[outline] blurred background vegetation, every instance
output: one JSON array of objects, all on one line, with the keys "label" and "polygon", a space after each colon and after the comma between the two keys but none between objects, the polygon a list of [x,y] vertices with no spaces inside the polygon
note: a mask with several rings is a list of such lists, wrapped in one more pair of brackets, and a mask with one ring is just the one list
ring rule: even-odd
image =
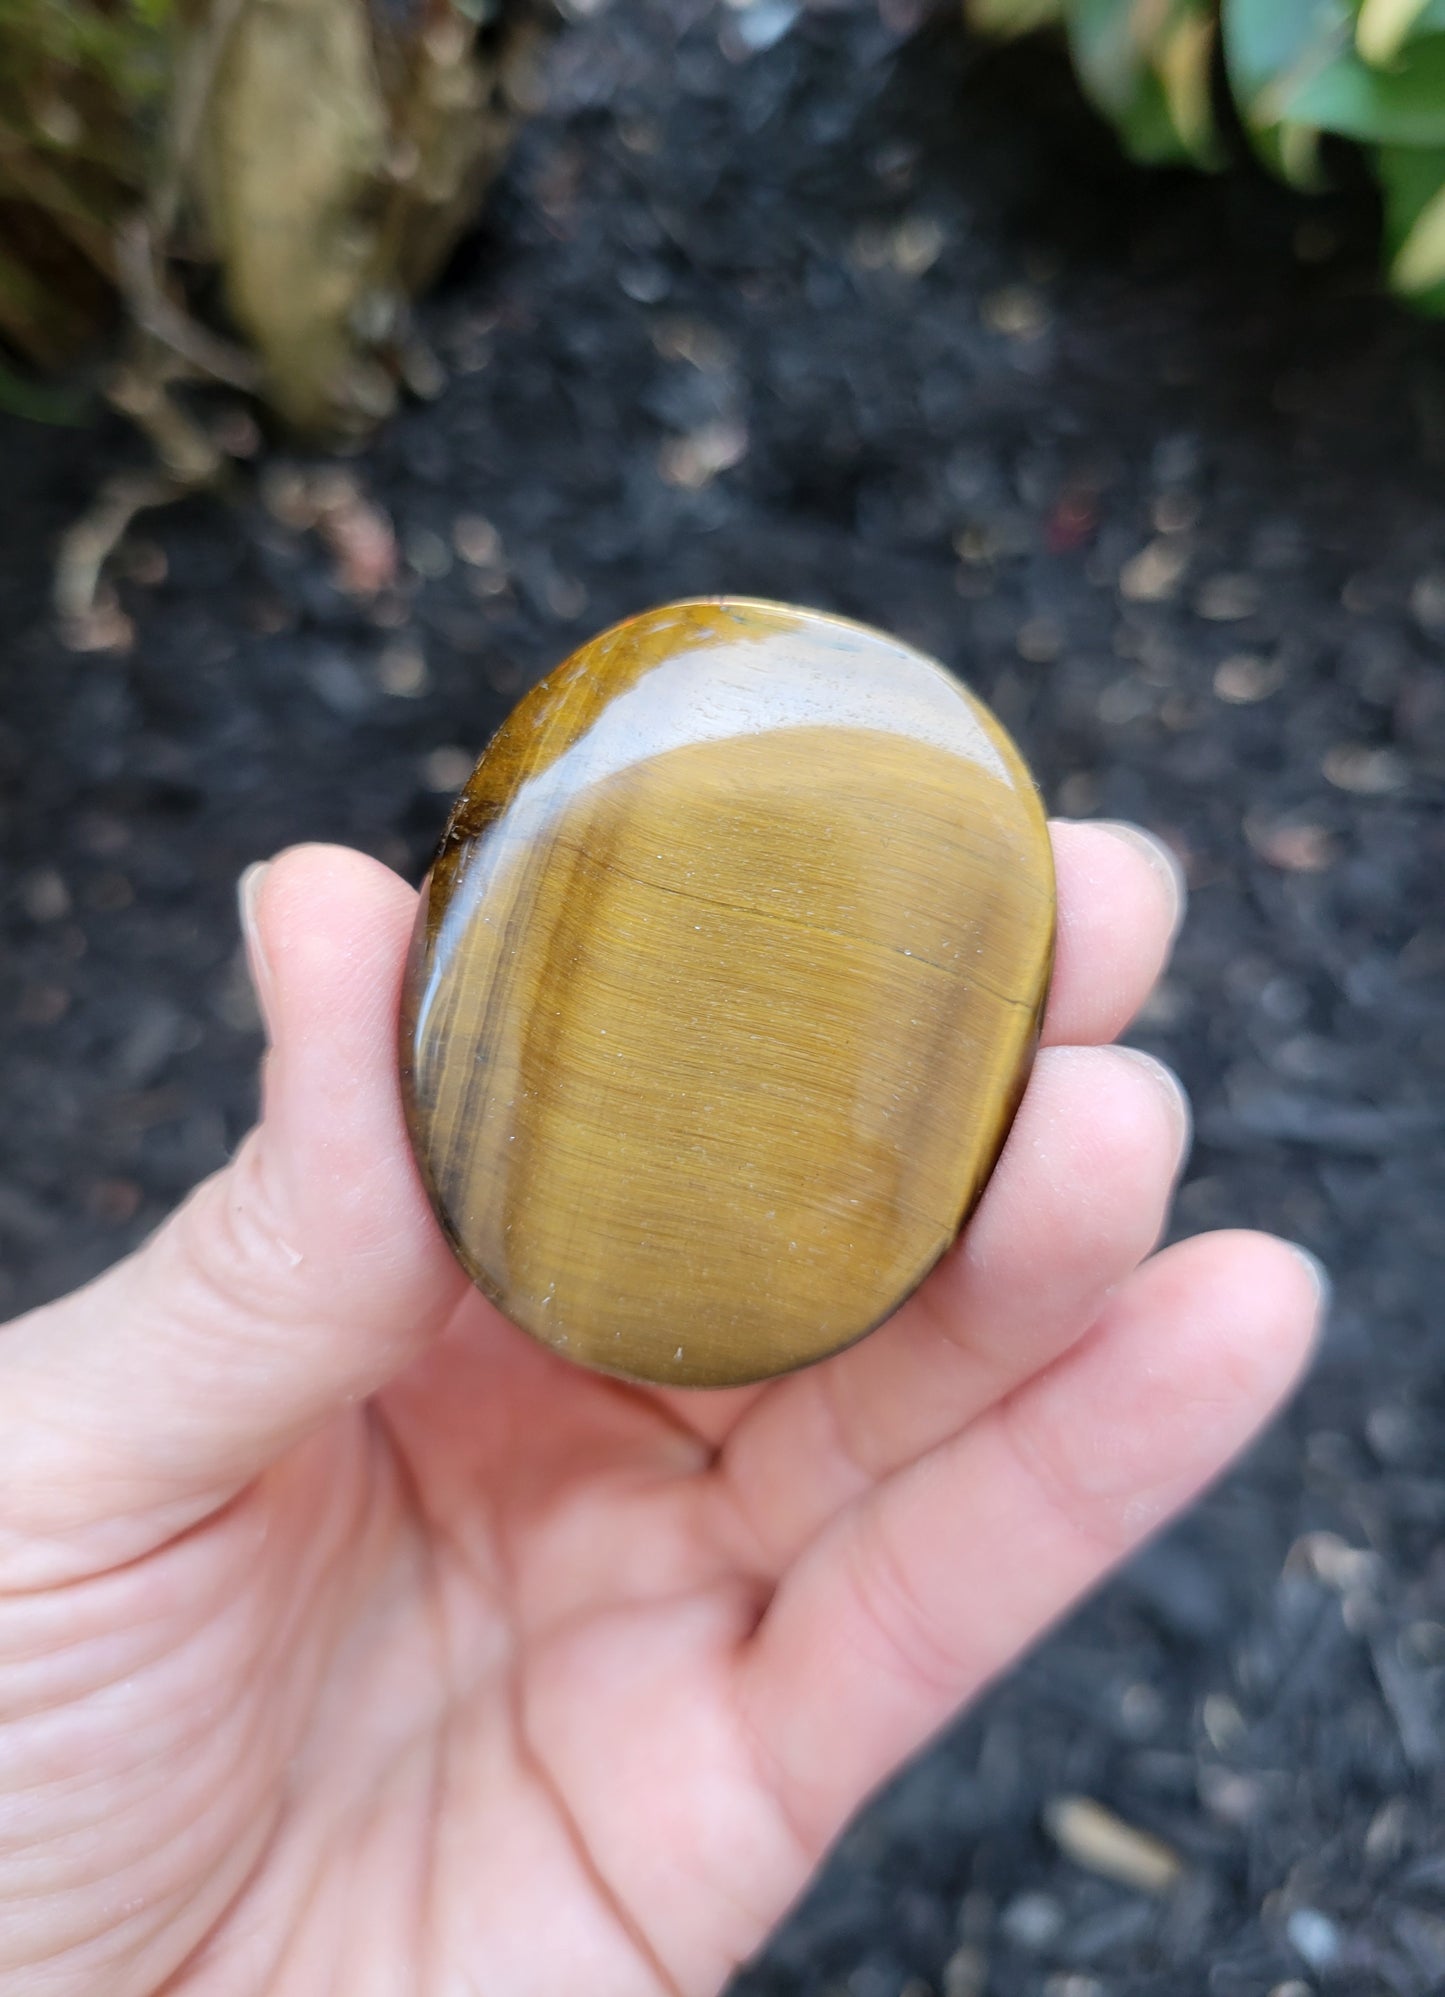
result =
[{"label": "blurred background vegetation", "polygon": [[321,435],[357,434],[387,413],[408,363],[406,303],[443,262],[497,164],[520,98],[540,10],[522,0],[151,0],[0,0],[0,340],[15,359],[0,380],[7,403],[36,414],[58,413],[55,398],[26,377],[72,368],[122,329],[126,354],[111,395],[152,432],[162,461],[179,479],[204,482],[216,445],[166,400],[178,380],[218,381],[257,393],[295,428]]},{"label": "blurred background vegetation", "polygon": [[[63,419],[71,405],[36,379],[71,369],[124,327],[126,356],[110,394],[152,432],[162,464],[188,484],[213,472],[216,446],[167,400],[177,380],[218,380],[256,393],[295,428],[324,437],[360,433],[386,414],[409,367],[406,303],[434,273],[473,214],[521,103],[545,0],[0,0],[0,346],[0,404]],[[1141,161],[1223,164],[1236,126],[1284,178],[1305,188],[1322,182],[1327,140],[1357,141],[1367,149],[1384,194],[1387,272],[1395,289],[1428,310],[1445,311],[1445,0],[963,0],[966,17],[982,34],[1008,37],[1051,26],[1065,33],[1082,87]]]},{"label": "blurred background vegetation", "polygon": [[[213,384],[253,397],[293,431],[327,442],[362,436],[392,410],[400,384],[425,394],[436,367],[411,333],[408,309],[470,223],[532,89],[532,64],[553,0],[0,0],[0,407],[52,421],[79,420],[95,386],[150,435],[154,469],[113,480],[62,552],[57,598],[82,643],[105,639],[94,621],[101,569],[137,510],[220,480],[233,456],[255,447],[255,426],[206,400]],[[1364,146],[1383,193],[1386,271],[1395,290],[1426,311],[1445,312],[1445,0],[961,0],[966,20],[985,37],[1062,32],[1083,89],[1141,162],[1220,166],[1247,141],[1286,180],[1305,189],[1326,183],[1331,144]]]},{"label": "blurred background vegetation", "polygon": [[1097,107],[1114,123],[1126,148],[1141,161],[1218,166],[1229,157],[1222,130],[1235,118],[1268,164],[1289,181],[1307,189],[1324,180],[1323,143],[1334,137],[1362,144],[1378,177],[1384,201],[1387,269],[1392,287],[1425,310],[1445,312],[1445,0],[964,0],[967,17],[982,32],[1009,36],[1050,25],[1064,29],[1080,83]]}]

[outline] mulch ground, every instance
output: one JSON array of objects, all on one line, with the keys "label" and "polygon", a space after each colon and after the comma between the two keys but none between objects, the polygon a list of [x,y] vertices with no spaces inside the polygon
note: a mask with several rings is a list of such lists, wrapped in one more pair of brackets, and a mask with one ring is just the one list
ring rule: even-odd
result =
[{"label": "mulch ground", "polygon": [[[238,962],[231,887],[244,863],[300,838],[348,840],[418,876],[456,781],[516,694],[590,631],[650,601],[728,589],[828,606],[897,630],[957,667],[1019,734],[1057,810],[1138,818],[1175,844],[1194,890],[1178,961],[1138,1032],[1192,1087],[1199,1127],[1177,1229],[1246,1222],[1305,1240],[1339,1286],[1326,1349],[1300,1401],[1254,1456],[875,1803],[741,1991],[749,1997],[1144,1997],[1423,1994],[1445,1988],[1445,673],[1445,339],[1378,296],[1367,193],[1297,200],[1243,167],[1220,180],[1128,170],[1044,51],[983,52],[905,7],[614,3],[578,11],[487,222],[423,317],[438,367],[387,432],[328,476],[277,448],[240,476],[233,502],[201,501],[142,521],[120,567],[128,648],[77,654],[59,644],[45,602],[56,537],[106,472],[138,456],[119,428],[69,432],[0,419],[0,777],[4,865],[0,1157],[0,1302],[12,1310],[68,1287],[118,1256],[235,1143],[253,1111],[257,1031]],[[1110,1880],[1058,1829],[1064,1797],[1089,1796],[1172,1849],[1183,1871],[1162,1895]]]}]

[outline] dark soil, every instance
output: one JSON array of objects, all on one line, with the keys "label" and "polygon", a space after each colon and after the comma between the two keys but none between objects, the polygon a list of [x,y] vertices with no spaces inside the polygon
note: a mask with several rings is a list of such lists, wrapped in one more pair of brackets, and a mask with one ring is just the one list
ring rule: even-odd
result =
[{"label": "dark soil", "polygon": [[[1018,732],[1058,810],[1133,817],[1165,833],[1187,863],[1194,903],[1176,965],[1140,1031],[1194,1090],[1199,1135],[1177,1227],[1261,1224],[1307,1241],[1339,1284],[1327,1349],[1298,1404],[1261,1450],[876,1803],[742,1991],[882,1997],[1419,1994],[1445,1989],[1445,894],[1445,338],[1379,298],[1366,194],[1302,203],[1243,169],[1218,180],[1128,170],[1044,51],[978,52],[941,24],[916,35],[900,1],[799,13],[791,0],[731,8],[618,0],[572,26],[489,222],[425,317],[445,381],[348,467],[399,534],[401,581],[369,599],[313,532],[298,479],[246,473],[233,504],[199,502],[141,523],[120,589],[134,648],[76,655],[59,645],[45,606],[56,535],[132,442],[0,420],[0,595],[5,862],[0,1220],[8,1308],[57,1293],[111,1261],[228,1151],[252,1115],[257,1037],[237,958],[231,884],[244,863],[299,838],[343,839],[419,874],[458,774],[518,691],[592,630],[667,596],[731,589],[827,605],[897,630],[958,667]],[[1160,1899],[1103,1880],[1055,1847],[1043,1815],[1060,1793],[1092,1795],[1181,1854],[1184,1880]]]}]

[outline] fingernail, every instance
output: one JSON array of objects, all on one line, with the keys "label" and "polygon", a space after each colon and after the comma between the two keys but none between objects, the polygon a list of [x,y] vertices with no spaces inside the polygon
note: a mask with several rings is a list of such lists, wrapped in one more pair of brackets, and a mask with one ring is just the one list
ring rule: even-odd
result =
[{"label": "fingernail", "polygon": [[269,1002],[271,994],[271,971],[261,938],[258,916],[259,889],[272,862],[262,861],[249,865],[239,878],[237,892],[240,923],[250,976],[262,1017],[269,1034]]},{"label": "fingernail", "polygon": [[1290,1243],[1292,1250],[1306,1268],[1315,1287],[1317,1296],[1317,1322],[1323,1322],[1328,1313],[1333,1294],[1333,1281],[1324,1264],[1309,1250],[1297,1243]]},{"label": "fingernail", "polygon": [[1104,829],[1132,846],[1148,860],[1165,885],[1171,908],[1172,933],[1177,933],[1183,918],[1187,896],[1187,890],[1183,870],[1176,856],[1164,842],[1141,826],[1129,821],[1100,820],[1096,822]]},{"label": "fingernail", "polygon": [[1179,1129],[1181,1150],[1188,1143],[1192,1130],[1192,1110],[1188,1096],[1180,1079],[1168,1065],[1143,1050],[1129,1046],[1116,1046],[1115,1051],[1143,1067],[1156,1087],[1167,1100],[1170,1116]]}]

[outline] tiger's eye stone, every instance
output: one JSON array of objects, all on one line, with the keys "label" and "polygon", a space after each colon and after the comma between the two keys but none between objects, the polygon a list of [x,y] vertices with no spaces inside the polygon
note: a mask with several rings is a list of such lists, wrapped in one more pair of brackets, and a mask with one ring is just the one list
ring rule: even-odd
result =
[{"label": "tiger's eye stone", "polygon": [[727,598],[671,605],[632,619],[588,643],[525,697],[492,741],[454,810],[423,895],[403,1004],[402,1065],[411,1138],[435,1209],[470,1275],[514,1322],[569,1357],[629,1378],[698,1387],[750,1381],[820,1359],[878,1325],[912,1291],[955,1237],[991,1172],[1024,1084],[1046,991],[1054,931],[1054,882],[1046,823],[1029,773],[997,720],[937,665],[906,645],[834,616]]}]

